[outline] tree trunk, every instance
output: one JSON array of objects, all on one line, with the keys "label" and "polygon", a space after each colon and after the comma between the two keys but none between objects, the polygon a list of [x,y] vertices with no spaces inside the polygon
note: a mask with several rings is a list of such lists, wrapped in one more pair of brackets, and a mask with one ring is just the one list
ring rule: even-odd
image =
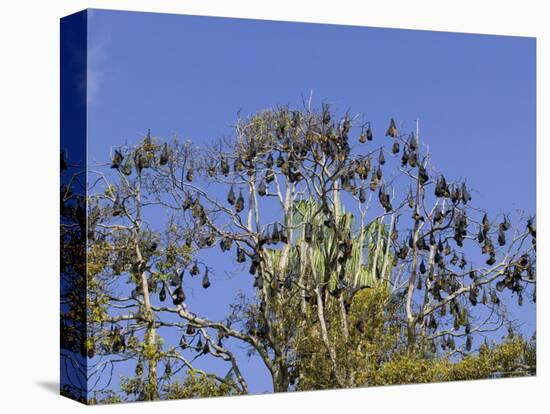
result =
[{"label": "tree trunk", "polygon": [[273,374],[273,386],[274,392],[288,392],[290,381],[289,372],[288,374],[288,369],[285,364],[281,361],[276,361],[276,367]]},{"label": "tree trunk", "polygon": [[[147,393],[147,400],[157,400],[158,398],[157,366],[158,358],[156,351],[155,354],[149,358],[148,363]],[[156,331],[154,328],[154,323],[150,325],[146,334],[146,341],[147,347],[151,347],[151,348],[156,346]]]}]

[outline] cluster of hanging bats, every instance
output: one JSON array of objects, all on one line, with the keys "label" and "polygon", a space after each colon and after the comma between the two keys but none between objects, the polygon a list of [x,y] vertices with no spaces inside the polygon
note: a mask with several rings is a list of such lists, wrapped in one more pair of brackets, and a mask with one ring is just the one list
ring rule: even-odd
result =
[{"label": "cluster of hanging bats", "polygon": [[[496,263],[495,241],[500,247],[505,246],[511,225],[507,216],[496,226],[491,223],[487,214],[483,216],[476,236],[472,236],[472,219],[468,216],[466,207],[472,198],[465,182],[448,184],[445,176],[430,177],[427,171],[425,157],[421,159],[419,144],[415,134],[400,135],[395,120],[391,119],[385,135],[392,139],[391,154],[395,157],[401,154],[401,168],[406,170],[418,185],[417,196],[410,190],[402,204],[395,210],[385,181],[382,168],[386,163],[383,147],[367,155],[351,156],[350,133],[353,123],[348,115],[338,122],[333,122],[328,106],[324,105],[315,122],[298,111],[280,111],[280,120],[271,126],[271,139],[256,141],[253,136],[245,137],[242,143],[232,154],[220,153],[218,159],[208,159],[203,168],[208,177],[228,177],[232,175],[243,178],[254,176],[258,195],[262,197],[274,195],[269,188],[277,175],[286,177],[289,183],[297,184],[308,179],[312,169],[318,172],[319,166],[328,166],[332,174],[323,184],[349,193],[363,205],[367,200],[367,190],[377,192],[379,204],[385,214],[397,214],[394,224],[389,231],[389,241],[393,246],[393,266],[403,263],[412,264],[413,251],[420,260],[411,272],[415,274],[418,289],[425,287],[436,301],[441,301],[461,288],[466,275],[471,278],[471,287],[467,292],[468,300],[472,306],[482,303],[499,304],[498,293],[507,288],[517,295],[519,304],[523,302],[523,280],[535,280],[535,264],[528,253],[517,260],[504,264],[500,281],[487,292],[483,280],[464,255],[451,247],[451,241],[459,248],[463,248],[466,239],[477,241],[489,267]],[[199,248],[208,247],[218,242],[222,252],[229,252],[236,243],[236,263],[250,262],[249,273],[254,276],[254,286],[261,290],[264,285],[264,245],[276,246],[289,243],[289,231],[283,224],[275,222],[266,227],[249,243],[243,244],[241,239],[217,232],[198,194],[194,196],[189,192],[182,205],[182,211],[190,211],[196,226],[210,229],[194,240],[188,237],[186,244],[191,248],[193,240]],[[331,209],[328,195],[318,200],[324,224],[319,227],[307,222],[303,224],[303,238],[306,243],[322,243],[326,237],[324,227],[332,230],[337,246],[335,257],[329,263],[342,272],[351,255],[351,234],[340,226]],[[111,167],[128,176],[153,166],[161,168],[171,162],[173,150],[166,144],[159,146],[153,144],[149,131],[142,144],[127,154],[114,150]],[[468,331],[466,347],[471,348],[470,326],[465,308],[456,297],[448,304],[455,321],[455,329],[464,325]],[[237,216],[247,208],[243,190],[231,183],[225,201]],[[430,215],[419,207],[418,193],[424,194],[429,184],[434,184],[434,197],[440,201]],[[411,210],[414,227],[403,241],[399,240],[398,220],[403,207]],[[356,289],[345,284],[344,274],[340,274],[336,288],[329,292],[334,296],[347,295],[348,305]],[[178,285],[171,294],[174,305],[181,305],[186,299],[180,274]],[[375,140],[373,131],[369,123],[361,127],[358,142],[362,144]],[[195,164],[191,161],[182,169],[182,181],[192,182],[195,178]],[[117,196],[112,207],[112,216],[121,216],[124,211],[124,204]],[[276,288],[293,289],[292,278],[288,275],[277,282]],[[525,227],[536,247],[536,228],[531,218]],[[437,325],[433,313],[422,322],[428,329],[437,330]],[[206,290],[210,285],[208,267],[204,267],[202,285]],[[446,337],[442,346],[453,350],[454,344],[452,337]],[[201,273],[196,261],[189,272],[193,277]],[[160,301],[166,301],[167,293],[164,283],[159,293]],[[429,230],[415,232],[430,219],[432,223]],[[268,325],[253,329],[256,334],[264,335]],[[310,291],[303,294],[314,303],[314,296]],[[425,255],[430,257],[429,263],[425,263]]]}]

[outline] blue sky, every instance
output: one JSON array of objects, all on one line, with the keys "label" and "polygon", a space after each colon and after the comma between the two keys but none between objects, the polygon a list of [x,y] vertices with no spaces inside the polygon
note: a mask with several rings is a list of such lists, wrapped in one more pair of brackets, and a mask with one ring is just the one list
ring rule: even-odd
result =
[{"label": "blue sky", "polygon": [[[88,157],[91,162],[108,160],[111,147],[125,142],[134,143],[151,127],[154,136],[191,138],[199,144],[230,134],[239,110],[245,115],[277,104],[299,106],[312,92],[314,104],[318,106],[324,101],[332,103],[339,112],[361,113],[372,122],[375,134],[382,135],[390,116],[404,123],[405,129],[413,129],[415,119],[419,119],[421,138],[431,150],[435,167],[453,179],[467,179],[476,203],[494,214],[518,210],[535,213],[535,39],[527,38],[293,23],[92,10],[88,15]],[[228,288],[235,292],[235,279],[219,271],[206,297],[200,290],[190,299],[208,308],[215,319],[224,314]],[[269,378],[253,359],[244,369],[253,393],[270,390]],[[535,326],[534,308],[526,306],[513,310],[525,322],[524,329],[530,336]],[[216,260],[216,254],[206,253],[205,260]],[[220,261],[220,270],[227,263]]]}]

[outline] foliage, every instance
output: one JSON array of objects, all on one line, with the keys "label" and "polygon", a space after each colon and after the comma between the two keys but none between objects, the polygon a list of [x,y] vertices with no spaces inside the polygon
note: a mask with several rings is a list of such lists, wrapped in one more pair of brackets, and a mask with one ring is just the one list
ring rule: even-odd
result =
[{"label": "foliage", "polygon": [[235,388],[204,375],[201,375],[193,371],[189,371],[186,376],[184,382],[175,381],[165,386],[164,391],[166,394],[166,399],[198,398],[222,396],[226,396],[235,394]]},{"label": "foliage", "polygon": [[398,356],[385,364],[380,371],[376,373],[369,385],[378,385],[420,383],[482,379],[534,375],[536,363],[534,359],[535,347],[534,341],[527,341],[521,337],[513,337],[491,347],[483,344],[479,353],[467,355],[454,363],[447,357],[424,358],[417,356],[412,357],[406,356]]}]

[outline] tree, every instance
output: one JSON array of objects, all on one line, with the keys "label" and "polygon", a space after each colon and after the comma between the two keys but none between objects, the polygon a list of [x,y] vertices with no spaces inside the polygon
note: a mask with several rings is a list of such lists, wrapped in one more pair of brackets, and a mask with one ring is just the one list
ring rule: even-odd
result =
[{"label": "tree", "polygon": [[[102,165],[91,168],[87,204],[88,356],[102,356],[96,371],[100,376],[108,364],[135,361],[135,377],[124,379],[123,390],[134,399],[148,399],[247,393],[249,389],[231,345],[239,341],[259,356],[271,376],[274,392],[400,382],[389,371],[398,364],[459,367],[480,359],[474,346],[477,337],[510,323],[502,296],[505,289],[522,304],[525,294],[534,294],[536,231],[533,218],[517,217],[527,225],[512,227],[511,215],[495,216],[473,205],[468,185],[437,174],[417,132],[403,133],[392,118],[384,137],[375,136],[371,124],[347,113],[338,121],[327,104],[320,110],[278,107],[238,120],[234,136],[203,148],[177,140],[166,142],[147,134],[139,144],[115,148],[109,170]],[[201,252],[211,247],[235,256],[235,270],[248,270],[255,293],[252,297],[237,296],[232,312],[222,321],[197,314],[187,306],[185,291],[200,274],[206,301],[210,284],[215,282],[214,268],[201,261]],[[197,358],[215,358],[227,364],[228,374],[222,377],[197,369],[192,362]],[[158,330],[182,331],[180,343],[166,343]],[[165,222],[155,223],[151,211],[164,210]],[[121,281],[128,283],[128,295],[116,291]],[[178,372],[186,372],[181,383],[176,377]],[[435,373],[427,380],[441,380]],[[497,354],[502,344],[489,351]]]},{"label": "tree", "polygon": [[70,164],[65,153],[61,153],[60,223],[60,274],[61,278],[60,289],[60,342],[61,394],[82,402],[87,401],[86,388],[87,373],[86,344],[87,337],[86,316],[87,311],[86,302],[87,283],[86,254],[87,235],[86,230],[86,187],[82,180],[82,166]]}]

